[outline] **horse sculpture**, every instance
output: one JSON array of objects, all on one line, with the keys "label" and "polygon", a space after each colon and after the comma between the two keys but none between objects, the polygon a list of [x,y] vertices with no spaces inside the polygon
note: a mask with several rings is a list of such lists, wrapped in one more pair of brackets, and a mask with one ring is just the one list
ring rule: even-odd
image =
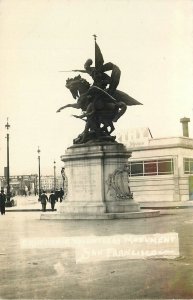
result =
[{"label": "horse sculpture", "polygon": [[[79,135],[78,139],[74,140],[74,143],[84,143],[94,139],[95,140],[107,140],[112,141],[116,139],[110,135],[115,130],[113,123],[117,121],[125,112],[127,108],[127,105],[133,105],[142,104],[137,101],[126,94],[122,92],[117,90],[111,95],[104,90],[96,86],[92,86],[84,79],[79,75],[73,78],[67,79],[66,86],[70,91],[74,99],[78,100],[76,103],[68,104],[58,109],[57,112],[59,112],[65,108],[70,107],[82,110],[82,115],[78,116],[73,114],[74,117],[82,119],[86,121],[85,129],[81,135]],[[110,130],[107,129],[110,127]]]}]

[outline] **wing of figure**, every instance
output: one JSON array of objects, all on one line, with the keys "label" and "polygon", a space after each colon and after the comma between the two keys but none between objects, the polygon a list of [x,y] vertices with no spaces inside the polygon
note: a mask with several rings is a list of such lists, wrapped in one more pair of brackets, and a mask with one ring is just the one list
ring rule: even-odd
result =
[{"label": "wing of figure", "polygon": [[136,105],[144,105],[127,94],[121,91],[117,90],[116,90],[113,95],[113,99],[114,98],[119,102],[123,102],[127,105],[129,106]]},{"label": "wing of figure", "polygon": [[96,86],[91,86],[88,91],[88,95],[93,96],[99,97],[99,96],[105,100],[106,101],[110,102],[117,103],[117,100],[105,91],[102,89]]}]

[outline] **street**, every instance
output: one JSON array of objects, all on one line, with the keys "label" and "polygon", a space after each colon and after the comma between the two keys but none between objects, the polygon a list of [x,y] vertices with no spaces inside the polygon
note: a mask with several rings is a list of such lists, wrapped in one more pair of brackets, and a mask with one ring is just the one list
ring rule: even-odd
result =
[{"label": "street", "polygon": [[[0,234],[1,238],[0,251],[0,270],[1,274],[0,283],[0,299],[154,299],[193,299],[193,209],[183,209],[163,210],[161,217],[143,219],[115,220],[77,220],[68,220],[54,221],[40,220],[40,212],[8,212],[0,218]],[[140,234],[167,233],[169,232],[177,232],[179,236],[180,257],[173,259],[145,259],[105,261],[80,264],[76,263],[74,250],[70,248],[51,248],[47,247],[39,248],[21,248],[21,242],[26,239],[48,239],[53,238],[57,240],[63,237],[99,236],[109,236],[127,234]]]}]

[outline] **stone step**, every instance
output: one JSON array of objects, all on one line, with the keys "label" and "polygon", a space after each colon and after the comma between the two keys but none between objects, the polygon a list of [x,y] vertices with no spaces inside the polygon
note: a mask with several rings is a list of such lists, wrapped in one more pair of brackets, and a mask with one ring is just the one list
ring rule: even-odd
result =
[{"label": "stone step", "polygon": [[138,212],[113,213],[95,214],[81,214],[59,213],[42,213],[40,217],[41,220],[60,220],[79,219],[85,220],[92,219],[90,220],[97,219],[105,220],[120,219],[128,219],[145,218],[156,217],[160,215],[160,211],[158,210],[146,210],[144,211],[142,210]]}]

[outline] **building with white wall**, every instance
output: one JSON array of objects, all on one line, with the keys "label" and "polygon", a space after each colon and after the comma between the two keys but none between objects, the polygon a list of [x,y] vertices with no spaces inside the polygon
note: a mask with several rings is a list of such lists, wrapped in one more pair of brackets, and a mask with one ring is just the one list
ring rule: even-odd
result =
[{"label": "building with white wall", "polygon": [[130,131],[126,131],[119,134],[118,140],[126,145],[127,149],[133,153],[129,160],[130,170],[130,187],[136,201],[140,202],[169,201],[186,201],[193,200],[193,139],[186,136],[180,137],[152,138],[151,131],[147,128]]}]

